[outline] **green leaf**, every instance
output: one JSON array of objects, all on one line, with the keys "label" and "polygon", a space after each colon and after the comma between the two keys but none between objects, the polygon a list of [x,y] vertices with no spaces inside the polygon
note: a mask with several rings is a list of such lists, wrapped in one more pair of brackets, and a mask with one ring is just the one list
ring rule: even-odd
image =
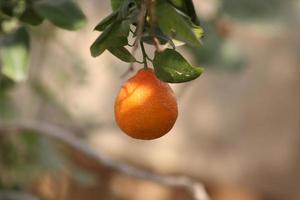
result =
[{"label": "green leaf", "polygon": [[118,12],[114,12],[112,13],[101,21],[95,28],[94,30],[100,31],[104,31],[107,27],[116,21],[118,16]]},{"label": "green leaf", "polygon": [[129,32],[129,25],[130,25],[128,21],[119,21],[109,26],[97,39],[92,45],[90,49],[92,57],[96,57],[100,55],[107,49],[111,47],[117,47],[124,46],[128,44],[128,39],[127,39]]},{"label": "green leaf", "polygon": [[[171,37],[175,35],[175,38],[179,40],[187,43],[193,46],[200,46],[201,44],[199,36],[194,31],[195,26],[192,22],[187,20],[186,16],[182,16],[179,12],[177,12],[175,8],[170,5],[170,4],[162,2],[157,5],[156,12],[156,16],[158,24],[160,28],[163,32]],[[199,26],[198,29],[200,28]]]},{"label": "green leaf", "polygon": [[28,7],[20,17],[20,21],[21,21],[28,24],[36,26],[36,25],[40,25],[43,21],[43,18],[37,14],[35,10],[31,7]]},{"label": "green leaf", "polygon": [[3,91],[3,88],[0,88],[0,120],[6,119],[14,119],[14,117],[17,117],[17,111],[16,106],[14,100],[8,93],[8,92]]},{"label": "green leaf", "polygon": [[194,5],[192,0],[168,0],[174,7],[184,13],[191,18],[191,20],[194,24],[199,25],[200,25],[195,9]]},{"label": "green leaf", "polygon": [[107,49],[115,56],[121,60],[125,62],[131,63],[136,61],[136,60],[132,54],[124,47],[111,47]]},{"label": "green leaf", "polygon": [[54,24],[59,27],[69,30],[76,30],[80,28],[86,24],[86,17],[76,3],[75,3],[71,0],[34,0],[33,2],[33,6],[37,13],[41,16],[49,20]]},{"label": "green leaf", "polygon": [[1,51],[2,69],[2,73],[11,79],[15,81],[22,81],[26,79],[27,77],[29,55],[28,50],[29,52],[29,36],[25,28],[20,28],[14,33],[10,35],[5,37]]},{"label": "green leaf", "polygon": [[135,0],[123,0],[121,4],[120,3],[119,12],[119,18],[122,19],[126,19],[127,17],[133,19],[134,22],[136,20],[134,20],[139,13],[139,11],[137,7],[137,5]]},{"label": "green leaf", "polygon": [[163,52],[157,52],[155,53],[155,57],[153,63],[155,71],[156,76],[161,80],[165,82],[174,83],[178,83],[187,82],[195,79],[201,75],[204,70],[203,68],[196,67],[192,67],[181,54],[172,49],[168,49]]},{"label": "green leaf", "polygon": [[118,10],[123,0],[111,0],[111,6],[114,12],[115,10],[116,12],[117,8]]}]

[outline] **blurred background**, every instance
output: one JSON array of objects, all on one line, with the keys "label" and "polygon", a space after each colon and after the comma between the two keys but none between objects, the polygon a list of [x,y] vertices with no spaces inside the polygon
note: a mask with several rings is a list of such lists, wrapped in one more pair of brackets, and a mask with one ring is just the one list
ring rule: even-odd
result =
[{"label": "blurred background", "polygon": [[[78,2],[88,18],[88,23],[81,31],[73,32],[57,29],[47,21],[37,28],[31,27],[30,32],[32,37],[31,46],[29,77],[27,81],[16,84],[2,78],[0,88],[0,122],[33,121],[44,122],[58,126],[70,131],[90,145],[93,149],[114,159],[129,163],[162,174],[176,174],[190,176],[204,183],[213,200],[300,200],[300,23],[300,0],[194,0],[201,23],[206,32],[201,49],[182,47],[178,48],[192,63],[206,68],[205,73],[198,79],[189,83],[172,85],[178,98],[179,108],[179,117],[175,126],[169,134],[157,140],[151,141],[140,141],[131,139],[121,132],[115,124],[113,112],[114,100],[122,83],[133,73],[121,78],[129,66],[106,53],[95,59],[90,56],[89,47],[99,34],[92,29],[100,20],[111,12],[109,1],[90,0]],[[6,191],[32,195],[31,199],[52,200],[102,199],[109,200],[187,200],[193,199],[187,192],[122,175],[104,166],[100,166],[92,159],[60,142],[30,131],[23,134],[12,133],[0,134],[0,193]],[[11,199],[27,199],[23,195]],[[136,65],[135,69],[142,67]]]}]

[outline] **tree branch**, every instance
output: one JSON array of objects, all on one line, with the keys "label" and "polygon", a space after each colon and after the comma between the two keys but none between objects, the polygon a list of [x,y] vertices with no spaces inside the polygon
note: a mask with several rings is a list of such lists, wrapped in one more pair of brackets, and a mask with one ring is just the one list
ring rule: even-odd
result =
[{"label": "tree branch", "polygon": [[125,175],[135,178],[154,182],[163,185],[171,187],[178,187],[183,188],[187,190],[192,193],[195,200],[208,200],[210,199],[203,185],[195,181],[190,178],[183,176],[171,176],[161,175],[148,171],[144,170],[122,162],[114,160],[97,151],[97,152],[93,150],[90,146],[83,142],[79,139],[70,131],[48,123],[36,121],[22,121],[16,122],[4,123],[0,122],[0,134],[6,134],[12,131],[18,131],[19,134],[24,130],[31,130],[36,132],[61,141],[82,152],[87,156],[93,159],[98,162],[98,163]]}]

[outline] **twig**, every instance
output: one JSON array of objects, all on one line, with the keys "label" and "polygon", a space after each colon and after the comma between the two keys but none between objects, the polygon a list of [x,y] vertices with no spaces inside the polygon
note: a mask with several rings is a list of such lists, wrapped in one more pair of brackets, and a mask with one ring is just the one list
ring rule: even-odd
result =
[{"label": "twig", "polygon": [[148,57],[145,50],[144,44],[141,40],[140,43],[140,44],[142,52],[143,60],[144,68],[147,69],[148,67],[147,61],[147,57]]},{"label": "twig", "polygon": [[18,131],[18,133],[23,132],[20,130],[31,130],[37,132],[37,133],[46,135],[50,137],[61,141],[82,152],[87,156],[93,159],[99,163],[97,164],[103,165],[118,172],[131,177],[151,181],[163,185],[173,187],[178,187],[186,189],[192,193],[195,200],[208,200],[210,199],[204,188],[203,184],[199,183],[195,181],[190,178],[183,176],[171,176],[161,175],[135,167],[131,165],[118,161],[112,159],[99,152],[94,151],[90,146],[86,144],[76,137],[75,137],[73,133],[60,127],[43,122],[33,121],[21,121],[19,122],[4,123],[0,122],[0,134],[6,134],[11,131]]},{"label": "twig", "polygon": [[[131,53],[134,57],[136,52],[136,51],[138,48],[140,39],[142,38],[143,30],[144,28],[145,18],[147,11],[147,6],[145,0],[144,0],[141,2],[141,6],[140,11],[138,16],[138,20],[135,32],[132,34],[136,34],[136,39],[135,39]],[[127,75],[127,74],[133,71],[134,71],[134,63],[132,62],[129,67],[127,71],[120,77],[123,77]]]}]

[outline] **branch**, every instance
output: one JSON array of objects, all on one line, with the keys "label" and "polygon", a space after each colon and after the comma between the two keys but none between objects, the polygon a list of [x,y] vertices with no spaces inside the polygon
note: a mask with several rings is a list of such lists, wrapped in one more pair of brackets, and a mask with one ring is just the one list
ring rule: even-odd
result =
[{"label": "branch", "polygon": [[95,160],[98,164],[103,165],[118,172],[131,177],[151,181],[163,185],[173,187],[178,187],[186,189],[193,194],[194,200],[210,200],[210,199],[204,188],[203,184],[199,183],[195,181],[190,178],[183,176],[171,176],[161,175],[148,171],[144,170],[122,162],[114,160],[97,151],[95,151],[88,145],[76,137],[75,137],[73,133],[69,131],[54,125],[43,122],[35,121],[19,121],[21,122],[4,123],[0,122],[0,134],[6,134],[10,131],[17,131],[20,133],[24,130],[31,130],[36,132],[61,141],[82,152],[87,156]]}]

